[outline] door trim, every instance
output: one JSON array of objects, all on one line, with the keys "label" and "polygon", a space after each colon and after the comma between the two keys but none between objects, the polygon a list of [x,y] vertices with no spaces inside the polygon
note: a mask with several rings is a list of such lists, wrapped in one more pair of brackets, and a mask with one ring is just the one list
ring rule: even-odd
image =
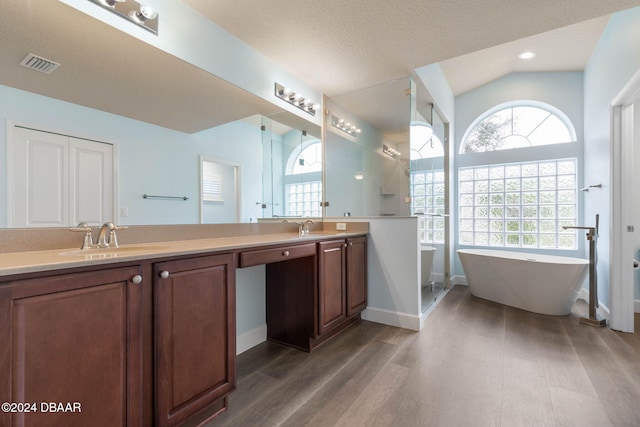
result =
[{"label": "door trim", "polygon": [[200,224],[204,224],[204,208],[203,185],[204,171],[203,162],[208,162],[217,163],[226,166],[233,167],[234,173],[234,185],[236,208],[236,223],[242,223],[242,207],[241,174],[241,167],[240,163],[224,160],[217,158],[203,155],[199,155],[199,166],[200,170],[199,179],[199,198]]},{"label": "door trim", "polygon": [[611,212],[610,267],[610,299],[611,303],[610,312],[610,325],[613,330],[634,333],[634,307],[633,254],[634,232],[627,232],[627,225],[633,225],[633,206],[625,195],[633,194],[633,160],[634,140],[633,117],[633,97],[640,89],[640,71],[639,69],[611,103],[611,182],[610,205]]}]

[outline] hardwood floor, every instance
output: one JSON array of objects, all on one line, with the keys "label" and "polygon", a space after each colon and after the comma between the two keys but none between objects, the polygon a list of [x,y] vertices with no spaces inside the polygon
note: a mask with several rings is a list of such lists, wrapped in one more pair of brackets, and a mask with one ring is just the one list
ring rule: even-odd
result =
[{"label": "hardwood floor", "polygon": [[[640,334],[626,334],[579,324],[578,317],[587,312],[587,305],[579,300],[571,315],[562,317],[538,315],[476,298],[469,294],[466,286],[455,286],[427,319],[423,331],[418,333],[364,321],[357,323],[332,341],[310,354],[269,343],[264,343],[238,356],[238,385],[230,400],[229,409],[206,426],[536,426],[640,426]],[[640,332],[640,317],[636,316],[636,330]]]}]

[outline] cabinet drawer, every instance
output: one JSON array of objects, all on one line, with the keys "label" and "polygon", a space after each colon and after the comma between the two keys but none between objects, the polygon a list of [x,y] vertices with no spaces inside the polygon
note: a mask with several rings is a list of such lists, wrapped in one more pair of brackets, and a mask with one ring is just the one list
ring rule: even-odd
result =
[{"label": "cabinet drawer", "polygon": [[310,256],[314,256],[316,252],[315,243],[308,243],[310,244],[305,244],[259,250],[248,251],[240,253],[240,267],[246,267],[283,261]]}]

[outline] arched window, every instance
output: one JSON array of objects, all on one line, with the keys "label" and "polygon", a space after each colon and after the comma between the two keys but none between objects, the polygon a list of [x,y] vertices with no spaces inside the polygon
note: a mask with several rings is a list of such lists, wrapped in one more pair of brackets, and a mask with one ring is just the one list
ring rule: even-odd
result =
[{"label": "arched window", "polygon": [[297,149],[293,151],[289,157],[286,165],[285,188],[285,215],[290,216],[313,217],[320,217],[322,213],[320,204],[322,196],[322,148],[320,140],[307,140]]},{"label": "arched window", "polygon": [[297,148],[289,158],[286,167],[287,175],[291,175],[321,171],[322,171],[322,155],[321,142],[318,140],[313,140],[303,143],[299,150]]},{"label": "arched window", "polygon": [[418,122],[412,122],[410,129],[410,139],[411,143],[410,160],[424,159],[444,157],[444,147],[439,137],[432,131],[428,125]]},{"label": "arched window", "polygon": [[[460,245],[545,249],[576,250],[578,243],[576,231],[563,228],[576,225],[578,218],[578,164],[579,146],[574,146],[575,150],[563,150],[562,158],[553,158],[553,152],[532,149],[515,153],[511,156],[504,152],[499,156],[486,155],[477,158],[482,162],[471,161],[472,166],[458,167],[458,241]],[[533,147],[577,141],[574,127],[566,115],[552,106],[534,101],[517,101],[499,105],[477,118],[464,135],[460,150],[460,155],[526,147]]]},{"label": "arched window", "polygon": [[469,128],[462,139],[460,154],[490,151],[564,143],[576,141],[576,134],[573,126],[564,113],[550,105],[533,101],[519,101],[499,105],[478,118]]}]

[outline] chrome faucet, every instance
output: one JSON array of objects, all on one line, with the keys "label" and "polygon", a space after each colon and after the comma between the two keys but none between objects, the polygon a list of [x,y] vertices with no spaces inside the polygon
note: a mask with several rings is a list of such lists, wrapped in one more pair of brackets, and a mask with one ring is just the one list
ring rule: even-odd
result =
[{"label": "chrome faucet", "polygon": [[601,327],[606,325],[606,319],[599,318],[596,310],[599,306],[597,294],[597,242],[599,227],[599,214],[596,215],[595,227],[577,226],[563,226],[562,229],[578,229],[587,230],[586,238],[589,242],[589,316],[580,318],[580,323]]},{"label": "chrome faucet", "polygon": [[[111,246],[118,247],[117,240],[115,237],[115,233],[116,227],[112,222],[105,222],[101,227],[99,231],[97,245],[98,247],[105,248]],[[116,241],[112,243],[112,237]]]},{"label": "chrome faucet", "polygon": [[591,241],[597,238],[598,236],[598,232],[597,227],[576,226],[562,226],[563,229],[579,229],[588,230],[587,235],[586,233],[587,240]]},{"label": "chrome faucet", "polygon": [[312,219],[307,219],[303,224],[302,235],[308,235],[310,234],[309,225],[311,224],[315,224],[315,221],[311,220]]},{"label": "chrome faucet", "polygon": [[85,233],[81,249],[83,250],[100,248],[115,247],[115,248],[119,247],[116,234],[116,230],[129,228],[124,226],[117,226],[110,222],[105,222],[101,227],[99,231],[97,243],[95,245],[93,241],[92,228],[85,222],[80,222],[77,226],[70,229],[72,231],[81,232]]},{"label": "chrome faucet", "polygon": [[[298,227],[298,234],[300,237],[304,235],[305,233],[305,223],[303,222],[298,222],[296,221],[295,223]],[[288,223],[293,222],[286,219],[282,220],[283,223]]]},{"label": "chrome faucet", "polygon": [[80,250],[85,250],[94,247],[92,231],[91,227],[85,222],[80,222],[76,227],[70,228],[70,231],[79,232],[84,232],[85,234],[83,238],[83,243]]}]

